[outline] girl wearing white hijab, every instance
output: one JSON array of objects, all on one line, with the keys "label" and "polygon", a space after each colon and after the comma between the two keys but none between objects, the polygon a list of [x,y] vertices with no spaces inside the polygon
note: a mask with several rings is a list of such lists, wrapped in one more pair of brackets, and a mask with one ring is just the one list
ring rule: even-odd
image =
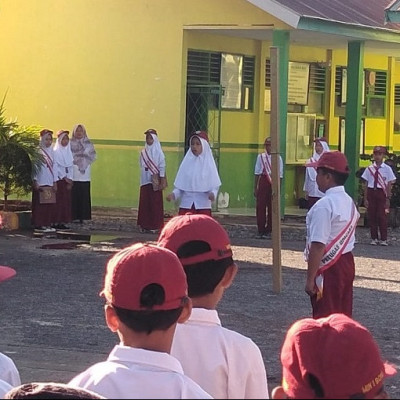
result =
[{"label": "girl wearing white hijab", "polygon": [[53,226],[57,229],[70,229],[66,224],[72,222],[71,211],[71,194],[73,182],[73,157],[70,146],[69,136],[69,131],[61,130],[57,132],[57,140],[53,148],[54,150],[54,162],[56,166],[57,174],[58,178],[57,183],[56,220],[57,224]]},{"label": "girl wearing white hijab", "polygon": [[319,190],[316,180],[317,172],[315,167],[307,167],[308,162],[309,163],[318,161],[321,155],[325,152],[329,152],[330,150],[328,143],[324,137],[314,139],[314,149],[313,156],[307,161],[306,165],[305,180],[303,188],[306,194],[307,204],[309,210],[320,198],[324,196],[324,193]]},{"label": "girl wearing white hijab", "polygon": [[55,223],[55,200],[55,196],[57,189],[57,182],[58,178],[54,163],[54,157],[52,145],[52,131],[48,129],[43,129],[40,133],[40,151],[43,157],[43,161],[33,178],[32,205],[32,216],[31,221],[36,231],[44,233],[54,232],[56,230],[50,226]]},{"label": "girl wearing white hijab", "polygon": [[92,143],[88,137],[85,127],[81,124],[78,124],[74,126],[70,143],[73,159],[73,175],[72,198],[72,220],[83,223],[83,220],[91,220],[91,193],[90,189],[91,173],[91,165],[96,159],[96,152]]},{"label": "girl wearing white hijab", "polygon": [[189,212],[200,214],[205,214],[211,216],[212,202],[216,199],[221,182],[208,140],[208,134],[204,131],[195,131],[190,138],[190,148],[187,152],[178,170],[174,184],[174,191],[167,196],[168,201],[180,200],[179,216]]},{"label": "girl wearing white hijab", "polygon": [[156,233],[164,226],[164,212],[162,192],[167,185],[165,170],[166,166],[165,157],[160,144],[157,133],[155,129],[149,129],[143,133],[146,135],[145,147],[141,152],[139,161],[141,170],[140,183],[140,193],[137,224],[142,233]]}]

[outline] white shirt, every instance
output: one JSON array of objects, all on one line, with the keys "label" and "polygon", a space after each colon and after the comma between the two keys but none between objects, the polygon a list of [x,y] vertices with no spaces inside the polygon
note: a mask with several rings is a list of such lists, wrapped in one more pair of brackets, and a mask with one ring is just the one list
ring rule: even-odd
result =
[{"label": "white shirt", "polygon": [[[379,173],[382,177],[386,184],[396,181],[396,178],[391,167],[383,162],[378,169],[379,169]],[[376,169],[376,164],[375,162],[369,167],[373,170],[371,171],[368,166],[364,171],[361,177],[363,180],[367,181],[368,187],[369,188],[374,188],[374,176]],[[379,183],[379,178],[377,188],[380,188],[384,189]]]},{"label": "white shirt", "polygon": [[[324,197],[319,200],[308,212],[306,217],[307,233],[307,243],[316,242],[327,244],[334,240],[348,223],[351,219],[352,211],[355,208],[353,199],[346,193],[343,186],[337,186],[327,190]],[[355,236],[354,231],[351,237],[343,252],[345,254],[352,251],[354,247]],[[355,212],[359,215],[357,209]]]},{"label": "white shirt", "polygon": [[139,349],[121,345],[116,345],[106,361],[95,364],[71,380],[70,385],[91,390],[107,398],[120,399],[203,399],[213,398],[188,377],[183,374],[182,367],[178,360],[167,353]]},{"label": "white shirt", "polygon": [[216,399],[269,399],[266,371],[261,353],[258,347],[251,339],[231,330],[222,327],[217,311],[200,308],[193,308],[190,318],[186,323],[177,325],[171,352],[181,363],[185,374],[195,381]]},{"label": "white shirt", "polygon": [[78,166],[74,164],[73,167],[73,181],[86,182],[90,181],[91,179],[91,165],[88,165],[83,174],[81,171],[80,171]]},{"label": "white shirt", "polygon": [[6,393],[8,393],[13,387],[8,383],[0,379],[0,398],[3,399]]},{"label": "white shirt", "polygon": [[0,353],[0,380],[2,380],[13,386],[19,386],[21,383],[20,375],[15,364],[11,358],[2,353]]},{"label": "white shirt", "polygon": [[47,156],[52,163],[51,168],[51,170],[46,162],[41,163],[40,167],[37,172],[34,176],[33,179],[37,182],[39,186],[52,186],[58,179],[56,168],[57,168],[56,164],[54,163],[53,154],[52,150],[45,150]]},{"label": "white shirt", "polygon": [[[262,175],[264,171],[264,168],[263,163],[261,159],[261,154],[258,154],[256,161],[254,173],[256,175]],[[283,162],[281,156],[279,156],[279,174],[280,178],[283,178]],[[271,166],[272,169],[272,164],[271,155],[267,153],[266,154]]]},{"label": "white shirt", "polygon": [[[212,201],[208,198],[209,192],[198,192],[184,191],[174,188],[173,193],[176,200],[180,200],[180,207],[183,208],[190,209],[194,203],[196,209],[212,209]],[[213,188],[215,189],[210,191],[214,194],[216,200],[219,188]]]}]

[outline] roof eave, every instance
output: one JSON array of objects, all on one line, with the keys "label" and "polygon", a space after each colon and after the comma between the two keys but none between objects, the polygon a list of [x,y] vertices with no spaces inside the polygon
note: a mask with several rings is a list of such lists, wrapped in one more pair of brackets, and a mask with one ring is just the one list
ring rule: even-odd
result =
[{"label": "roof eave", "polygon": [[297,13],[273,0],[246,0],[250,3],[259,8],[265,12],[271,15],[290,26],[296,29],[301,16]]},{"label": "roof eave", "polygon": [[362,25],[354,25],[354,24],[336,21],[329,21],[325,19],[315,17],[301,16],[296,29],[319,32],[344,36],[348,36],[354,40],[370,40],[386,42],[391,42],[400,43],[400,31],[377,27],[373,27]]}]

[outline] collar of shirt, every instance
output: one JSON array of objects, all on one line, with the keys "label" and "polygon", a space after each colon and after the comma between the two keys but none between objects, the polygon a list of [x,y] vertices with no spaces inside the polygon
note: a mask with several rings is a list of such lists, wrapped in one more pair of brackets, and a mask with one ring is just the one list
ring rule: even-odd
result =
[{"label": "collar of shirt", "polygon": [[338,186],[336,186],[328,189],[327,191],[326,189],[325,195],[332,194],[336,193],[345,192],[344,186],[342,185]]},{"label": "collar of shirt", "polygon": [[193,308],[192,311],[191,315],[187,323],[194,322],[198,324],[205,324],[220,325],[221,327],[221,322],[219,318],[218,314],[216,310],[212,310],[201,308]]},{"label": "collar of shirt", "polygon": [[114,347],[109,356],[107,361],[121,362],[126,362],[144,365],[172,371],[183,374],[183,370],[179,361],[168,353],[135,348],[119,344]]}]

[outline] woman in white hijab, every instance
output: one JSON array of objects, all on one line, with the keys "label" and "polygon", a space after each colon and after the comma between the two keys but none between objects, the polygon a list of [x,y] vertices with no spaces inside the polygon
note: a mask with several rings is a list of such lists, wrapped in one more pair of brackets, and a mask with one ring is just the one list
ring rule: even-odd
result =
[{"label": "woman in white hijab", "polygon": [[165,158],[157,133],[155,129],[149,129],[143,133],[146,135],[145,143],[145,147],[141,152],[139,161],[141,170],[140,183],[140,193],[139,202],[137,223],[142,233],[157,233],[164,226],[164,212],[162,192],[167,185],[166,175],[165,171],[166,167]]},{"label": "woman in white hijab", "polygon": [[54,162],[56,166],[58,180],[57,181],[56,213],[56,220],[57,224],[53,227],[57,229],[68,229],[70,228],[66,225],[72,221],[71,207],[71,202],[72,198],[71,194],[73,182],[73,157],[70,146],[69,136],[69,131],[61,130],[57,134],[57,140],[53,148],[54,150]]},{"label": "woman in white hijab", "polygon": [[306,165],[305,180],[303,188],[306,194],[307,208],[310,209],[320,198],[324,196],[324,193],[319,190],[316,180],[317,172],[315,167],[308,167],[307,164],[309,163],[318,161],[321,155],[325,152],[331,151],[325,137],[321,137],[314,140],[314,149],[313,156],[307,161]]},{"label": "woman in white hijab", "polygon": [[50,226],[55,223],[55,203],[57,187],[56,181],[58,180],[57,174],[55,169],[52,142],[53,132],[48,129],[43,129],[40,133],[40,151],[43,157],[43,160],[37,172],[33,177],[32,206],[32,215],[31,220],[36,232],[46,233],[53,232],[56,230]]},{"label": "woman in white hijab", "polygon": [[73,176],[72,199],[72,220],[81,222],[91,219],[91,191],[90,187],[91,175],[91,165],[96,159],[96,152],[92,143],[88,137],[85,127],[81,124],[77,124],[73,129],[72,136],[70,143],[73,159]]},{"label": "woman in white hijab", "polygon": [[189,212],[200,214],[211,215],[212,202],[216,199],[221,182],[208,140],[208,134],[204,131],[195,131],[190,138],[190,147],[185,156],[178,170],[174,184],[174,191],[167,196],[168,201],[180,200],[179,216]]}]

